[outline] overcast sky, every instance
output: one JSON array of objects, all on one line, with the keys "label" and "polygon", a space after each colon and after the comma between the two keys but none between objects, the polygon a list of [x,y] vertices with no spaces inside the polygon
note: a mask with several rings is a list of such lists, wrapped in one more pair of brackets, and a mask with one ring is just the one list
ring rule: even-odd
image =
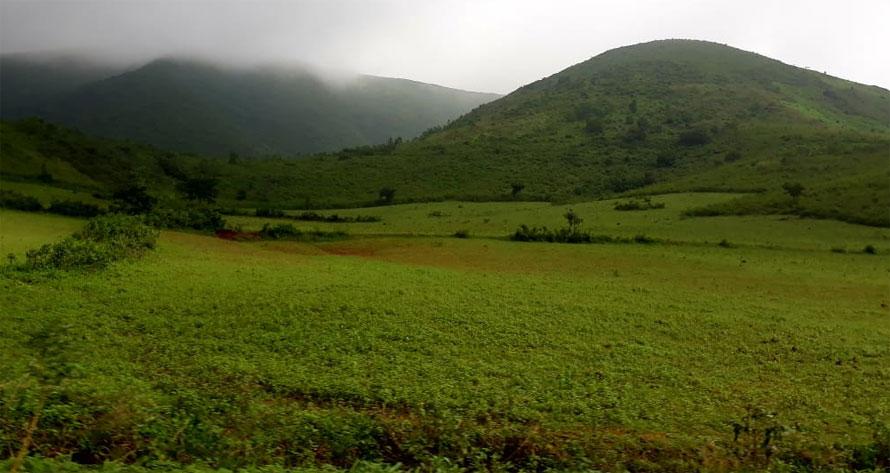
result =
[{"label": "overcast sky", "polygon": [[287,60],[378,75],[407,78],[465,89],[505,93],[614,47],[664,38],[692,38],[716,41],[851,80],[890,88],[890,0],[847,0],[842,2],[815,0],[647,0],[643,1],[507,0],[273,1],[132,1],[18,1],[0,0],[0,49],[3,53],[57,50],[96,52],[116,61],[137,62],[164,55],[195,55],[239,63]]}]

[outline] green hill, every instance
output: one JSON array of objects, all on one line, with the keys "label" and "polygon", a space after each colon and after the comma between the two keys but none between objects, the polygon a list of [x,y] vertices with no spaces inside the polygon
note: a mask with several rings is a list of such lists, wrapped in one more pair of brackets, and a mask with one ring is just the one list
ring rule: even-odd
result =
[{"label": "green hill", "polygon": [[[247,155],[307,153],[382,142],[395,137],[410,138],[435,125],[441,125],[483,103],[495,99],[498,95],[462,91],[408,80],[365,76],[326,78],[302,68],[271,67],[238,69],[192,60],[165,59],[154,61],[142,67],[93,81],[70,80],[71,87],[63,87],[64,81],[75,74],[62,63],[29,68],[13,67],[4,74],[4,99],[16,105],[2,108],[5,119],[35,115],[100,136],[139,141],[178,151],[220,155],[234,152]],[[64,71],[48,93],[31,94],[25,82],[32,80],[50,81],[49,73],[56,70]]]},{"label": "green hill", "polygon": [[[890,91],[853,83],[722,45],[700,41],[666,40],[615,49],[524,87],[503,98],[481,106],[444,127],[407,142],[349,149],[304,159],[227,160],[180,155],[174,159],[188,173],[213,175],[221,179],[221,203],[244,207],[271,206],[287,208],[374,205],[382,188],[395,188],[395,202],[442,200],[501,200],[514,199],[568,202],[622,195],[699,191],[728,191],[748,194],[738,199],[690,212],[694,214],[759,213],[798,214],[890,227]],[[22,123],[5,125],[4,135],[15,134],[22,148],[38,149],[49,139],[60,149],[79,149],[82,138],[61,130],[23,133]],[[159,160],[165,153],[148,149],[115,158],[127,163],[130,175],[163,182]],[[800,183],[805,190],[795,199],[782,192],[784,183]],[[92,177],[90,159],[79,158],[78,169]],[[516,196],[510,192],[514,182],[524,188]],[[106,186],[121,182],[102,178]]]}]

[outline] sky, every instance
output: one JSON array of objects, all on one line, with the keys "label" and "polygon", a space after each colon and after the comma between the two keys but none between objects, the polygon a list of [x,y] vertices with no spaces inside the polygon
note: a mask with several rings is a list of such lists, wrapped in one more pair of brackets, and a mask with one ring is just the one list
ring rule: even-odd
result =
[{"label": "sky", "polygon": [[322,68],[417,80],[468,90],[504,93],[616,47],[659,39],[684,38],[709,40],[752,51],[792,64],[862,83],[890,87],[890,0],[847,0],[843,2],[816,0],[603,0],[384,0],[197,1],[193,0],[14,1],[0,0],[0,52],[64,52],[94,54],[110,61],[134,65],[160,56],[194,56],[241,65],[274,62],[298,62]]}]

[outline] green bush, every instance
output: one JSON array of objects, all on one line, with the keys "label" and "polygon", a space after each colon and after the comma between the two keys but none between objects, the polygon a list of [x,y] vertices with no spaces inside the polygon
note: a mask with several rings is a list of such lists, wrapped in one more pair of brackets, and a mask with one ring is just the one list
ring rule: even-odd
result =
[{"label": "green bush", "polygon": [[5,190],[0,190],[0,207],[4,208],[27,211],[39,211],[43,210],[43,207],[39,200],[33,197],[24,195],[15,191]]},{"label": "green bush", "polygon": [[281,240],[316,241],[340,239],[346,237],[348,233],[341,231],[337,231],[329,232],[317,230],[309,231],[303,231],[295,227],[291,224],[283,224],[271,225],[267,223],[262,228],[258,234],[264,239]]},{"label": "green bush", "polygon": [[154,210],[146,216],[146,222],[151,225],[160,228],[205,230],[212,231],[226,227],[226,223],[221,213],[217,209],[210,207],[191,207],[174,209],[168,208],[159,208]]},{"label": "green bush", "polygon": [[285,214],[283,210],[271,208],[257,208],[254,213],[258,217],[266,217],[277,218],[284,217]]},{"label": "green bush", "polygon": [[464,229],[462,229],[457,231],[452,235],[456,238],[464,239],[469,238],[470,235],[468,230]]},{"label": "green bush", "polygon": [[871,255],[877,254],[877,250],[874,246],[869,244],[864,247],[863,252],[867,254],[873,254]]},{"label": "green bush", "polygon": [[148,249],[154,248],[158,234],[157,230],[144,224],[141,218],[122,215],[111,215],[95,218],[89,221],[83,230],[59,242],[44,245],[38,249],[27,251],[25,268],[38,270],[55,269],[67,270],[82,268],[99,268],[107,266],[111,262],[131,256],[136,256]]},{"label": "green bush", "polygon": [[633,211],[640,210],[661,209],[665,207],[665,203],[654,203],[648,197],[641,200],[634,199],[629,201],[617,202],[614,207],[615,210],[620,211]]},{"label": "green bush", "polygon": [[95,217],[104,213],[103,209],[96,205],[77,201],[66,200],[68,201],[55,201],[47,208],[47,212],[74,217],[85,217],[90,218]]}]

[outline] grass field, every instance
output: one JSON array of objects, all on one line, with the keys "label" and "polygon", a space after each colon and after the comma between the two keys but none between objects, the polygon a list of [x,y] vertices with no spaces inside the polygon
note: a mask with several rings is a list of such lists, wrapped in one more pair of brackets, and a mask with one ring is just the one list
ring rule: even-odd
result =
[{"label": "grass field", "polygon": [[[671,195],[664,210],[616,213],[609,202],[575,205],[589,229],[619,235],[639,233],[684,242],[731,240],[744,245],[736,248],[696,244],[567,245],[442,237],[461,227],[481,236],[503,236],[520,223],[558,225],[563,208],[529,203],[407,205],[339,212],[383,217],[381,223],[309,225],[344,227],[365,237],[315,244],[278,241],[239,243],[191,233],[163,232],[157,251],[99,272],[63,274],[33,279],[0,277],[0,452],[15,452],[38,398],[44,401],[31,453],[89,463],[112,460],[158,467],[193,463],[211,469],[259,465],[348,467],[358,460],[413,466],[496,470],[595,469],[610,471],[725,471],[796,463],[812,469],[853,462],[890,420],[890,262],[887,230],[823,221],[761,217],[677,218],[683,206],[728,196]],[[72,232],[80,221],[60,217],[2,211],[2,253],[16,253]],[[72,367],[64,378],[54,381],[33,369],[53,362]],[[776,416],[757,417],[735,442],[733,423],[761,409]],[[878,255],[828,252],[831,247],[858,249],[868,242],[878,247]],[[781,432],[766,450],[759,447],[768,428]],[[263,219],[241,218],[238,223],[252,226]]]},{"label": "grass field", "polygon": [[642,211],[615,211],[615,204],[629,199],[608,200],[567,205],[554,205],[536,202],[501,202],[491,203],[449,202],[401,205],[356,209],[318,211],[326,215],[356,216],[363,215],[380,217],[382,221],[371,223],[324,223],[250,217],[227,217],[228,222],[248,230],[257,230],[266,222],[287,222],[304,229],[344,230],[352,234],[396,234],[412,236],[449,236],[459,230],[468,230],[471,236],[488,237],[504,237],[513,232],[521,225],[545,225],[554,229],[565,224],[563,216],[570,207],[584,218],[583,226],[587,230],[607,235],[629,237],[642,234],[655,238],[677,242],[714,244],[724,240],[734,244],[816,250],[836,248],[858,251],[868,244],[890,251],[890,229],[849,224],[833,221],[802,219],[792,216],[762,216],[687,218],[682,215],[685,210],[735,199],[737,194],[693,193],[655,195],[651,201],[665,204],[665,208]]}]

